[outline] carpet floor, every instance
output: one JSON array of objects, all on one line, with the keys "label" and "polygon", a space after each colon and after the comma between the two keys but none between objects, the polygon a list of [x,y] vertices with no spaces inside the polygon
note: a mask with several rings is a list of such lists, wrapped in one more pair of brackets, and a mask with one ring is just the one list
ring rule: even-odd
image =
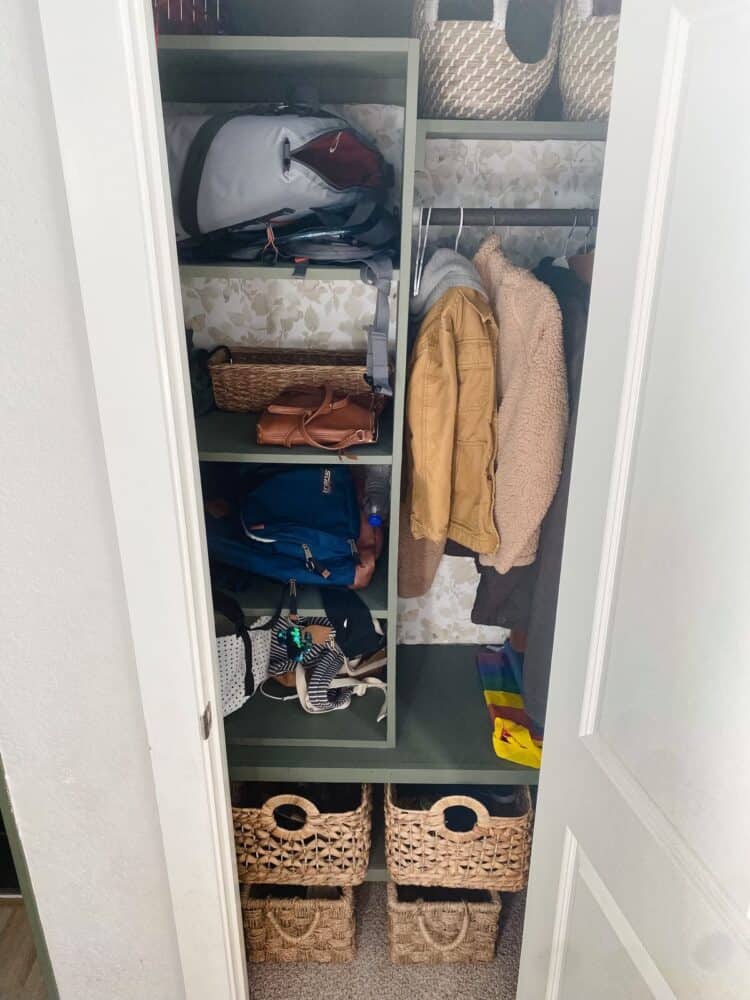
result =
[{"label": "carpet floor", "polygon": [[504,894],[497,954],[494,963],[477,963],[473,965],[395,966],[389,962],[387,944],[386,891],[383,884],[369,883],[356,890],[358,927],[357,956],[353,963],[335,966],[267,964],[249,965],[251,1000],[402,1000],[515,1000],[525,901],[525,893]]}]

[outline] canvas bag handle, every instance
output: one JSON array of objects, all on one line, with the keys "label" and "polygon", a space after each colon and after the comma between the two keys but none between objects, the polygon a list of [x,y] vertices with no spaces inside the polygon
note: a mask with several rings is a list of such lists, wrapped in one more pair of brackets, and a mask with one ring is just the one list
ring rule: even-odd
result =
[{"label": "canvas bag handle", "polygon": [[[506,25],[507,11],[509,0],[493,0],[493,15],[491,23],[497,30],[505,30]],[[440,0],[425,0],[423,17],[426,25],[433,25],[437,23],[439,14]]]}]

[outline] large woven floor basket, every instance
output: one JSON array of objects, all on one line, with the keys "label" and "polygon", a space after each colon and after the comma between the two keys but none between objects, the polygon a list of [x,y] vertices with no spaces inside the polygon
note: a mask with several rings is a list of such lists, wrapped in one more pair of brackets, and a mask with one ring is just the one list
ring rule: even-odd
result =
[{"label": "large woven floor basket", "polygon": [[559,67],[560,87],[563,103],[563,118],[570,120],[606,120],[609,115],[616,57],[619,22],[619,15],[595,16],[582,16],[582,12],[591,9],[591,0],[564,0],[564,8]]},{"label": "large woven floor basket", "polygon": [[365,378],[367,370],[365,353],[355,351],[283,350],[267,348],[230,348],[222,347],[213,352],[208,364],[216,406],[221,410],[237,412],[260,412],[285,389],[301,386],[326,384],[345,391],[360,392],[368,388]]},{"label": "large woven floor basket", "polygon": [[412,34],[421,41],[420,68],[420,116],[429,118],[528,119],[533,117],[536,106],[550,82],[558,55],[560,24],[559,7],[555,11],[547,53],[535,63],[525,63],[518,58],[508,43],[505,28],[509,0],[494,0],[492,21],[438,20],[439,0],[414,0]]},{"label": "large woven floor basket", "polygon": [[[452,900],[447,898],[433,901],[420,898],[419,891],[389,883],[387,888],[388,900],[388,929],[390,958],[394,964],[434,964],[490,962],[494,959],[501,906],[499,894],[491,891],[469,890],[463,894],[468,898]],[[441,894],[448,897],[450,890]]]},{"label": "large woven floor basket", "polygon": [[284,896],[277,887],[241,886],[241,898],[247,957],[252,963],[275,962],[312,962],[326,964],[338,964],[352,961],[355,955],[355,918],[352,888],[300,889]]},{"label": "large woven floor basket", "polygon": [[[490,814],[486,806],[477,800],[466,795],[449,795],[439,799],[428,808],[417,808],[409,796],[402,797],[399,786],[388,785],[385,796],[387,865],[391,878],[399,884],[519,891],[526,886],[529,869],[533,812],[528,788],[520,786],[515,794],[514,804],[507,809],[508,815],[496,816]],[[468,815],[470,829],[453,830],[452,814],[459,808],[464,818]]]},{"label": "large woven floor basket", "polygon": [[[360,803],[354,808],[339,812],[323,812],[309,799],[293,794],[280,794],[269,798],[258,807],[236,807],[232,809],[239,881],[244,884],[263,883],[302,885],[354,886],[363,883],[368,869],[371,841],[371,786],[363,785],[355,791]],[[290,830],[288,818],[292,814],[295,820]],[[349,789],[340,786],[342,795]]]}]

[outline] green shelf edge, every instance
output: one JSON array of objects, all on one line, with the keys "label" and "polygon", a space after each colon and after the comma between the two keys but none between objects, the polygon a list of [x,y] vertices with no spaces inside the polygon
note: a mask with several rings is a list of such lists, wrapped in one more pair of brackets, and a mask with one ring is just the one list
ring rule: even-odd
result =
[{"label": "green shelf edge", "polygon": [[[251,262],[238,262],[230,263],[223,262],[219,263],[180,264],[180,276],[182,280],[188,281],[198,278],[214,278],[243,280],[260,279],[275,279],[301,281],[361,281],[360,267],[344,267],[336,265],[315,265],[308,267],[303,276],[298,277],[294,274],[295,264],[286,264],[268,265]],[[399,269],[394,269],[393,280],[399,281]]]},{"label": "green shelf edge", "polygon": [[448,119],[418,119],[416,135],[417,151],[417,163],[424,169],[426,145],[427,140],[450,139],[492,141],[502,140],[519,141],[606,141],[608,121],[495,121]]},{"label": "green shelf edge", "polygon": [[[336,782],[470,784],[537,784],[539,771],[496,758],[491,742],[492,728],[475,663],[477,647],[460,645],[398,646],[397,738],[395,747],[349,748],[344,754],[342,745],[309,747],[302,755],[295,746],[251,746],[239,743],[227,732],[227,757],[231,780],[277,780]],[[295,727],[299,707],[289,703],[285,725]],[[331,716],[313,717],[323,738]]]},{"label": "green shelf edge", "polygon": [[196,434],[199,460],[203,462],[328,465],[339,462],[350,463],[358,467],[364,465],[391,465],[393,460],[393,412],[391,406],[380,418],[378,442],[353,448],[341,454],[312,448],[305,445],[288,448],[281,446],[260,446],[256,442],[257,413],[238,413],[215,410],[196,419]]}]

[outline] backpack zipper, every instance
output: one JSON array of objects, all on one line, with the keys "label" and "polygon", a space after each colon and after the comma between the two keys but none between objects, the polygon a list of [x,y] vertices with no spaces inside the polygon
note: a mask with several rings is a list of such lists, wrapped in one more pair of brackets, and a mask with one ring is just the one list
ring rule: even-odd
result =
[{"label": "backpack zipper", "polygon": [[349,543],[352,556],[355,561],[358,565],[361,565],[361,559],[357,544],[354,539],[349,539]]},{"label": "backpack zipper", "polygon": [[308,571],[315,573],[325,579],[330,576],[330,571],[317,562],[313,555],[312,551],[308,545],[304,543],[301,546],[305,559],[305,566]]}]

